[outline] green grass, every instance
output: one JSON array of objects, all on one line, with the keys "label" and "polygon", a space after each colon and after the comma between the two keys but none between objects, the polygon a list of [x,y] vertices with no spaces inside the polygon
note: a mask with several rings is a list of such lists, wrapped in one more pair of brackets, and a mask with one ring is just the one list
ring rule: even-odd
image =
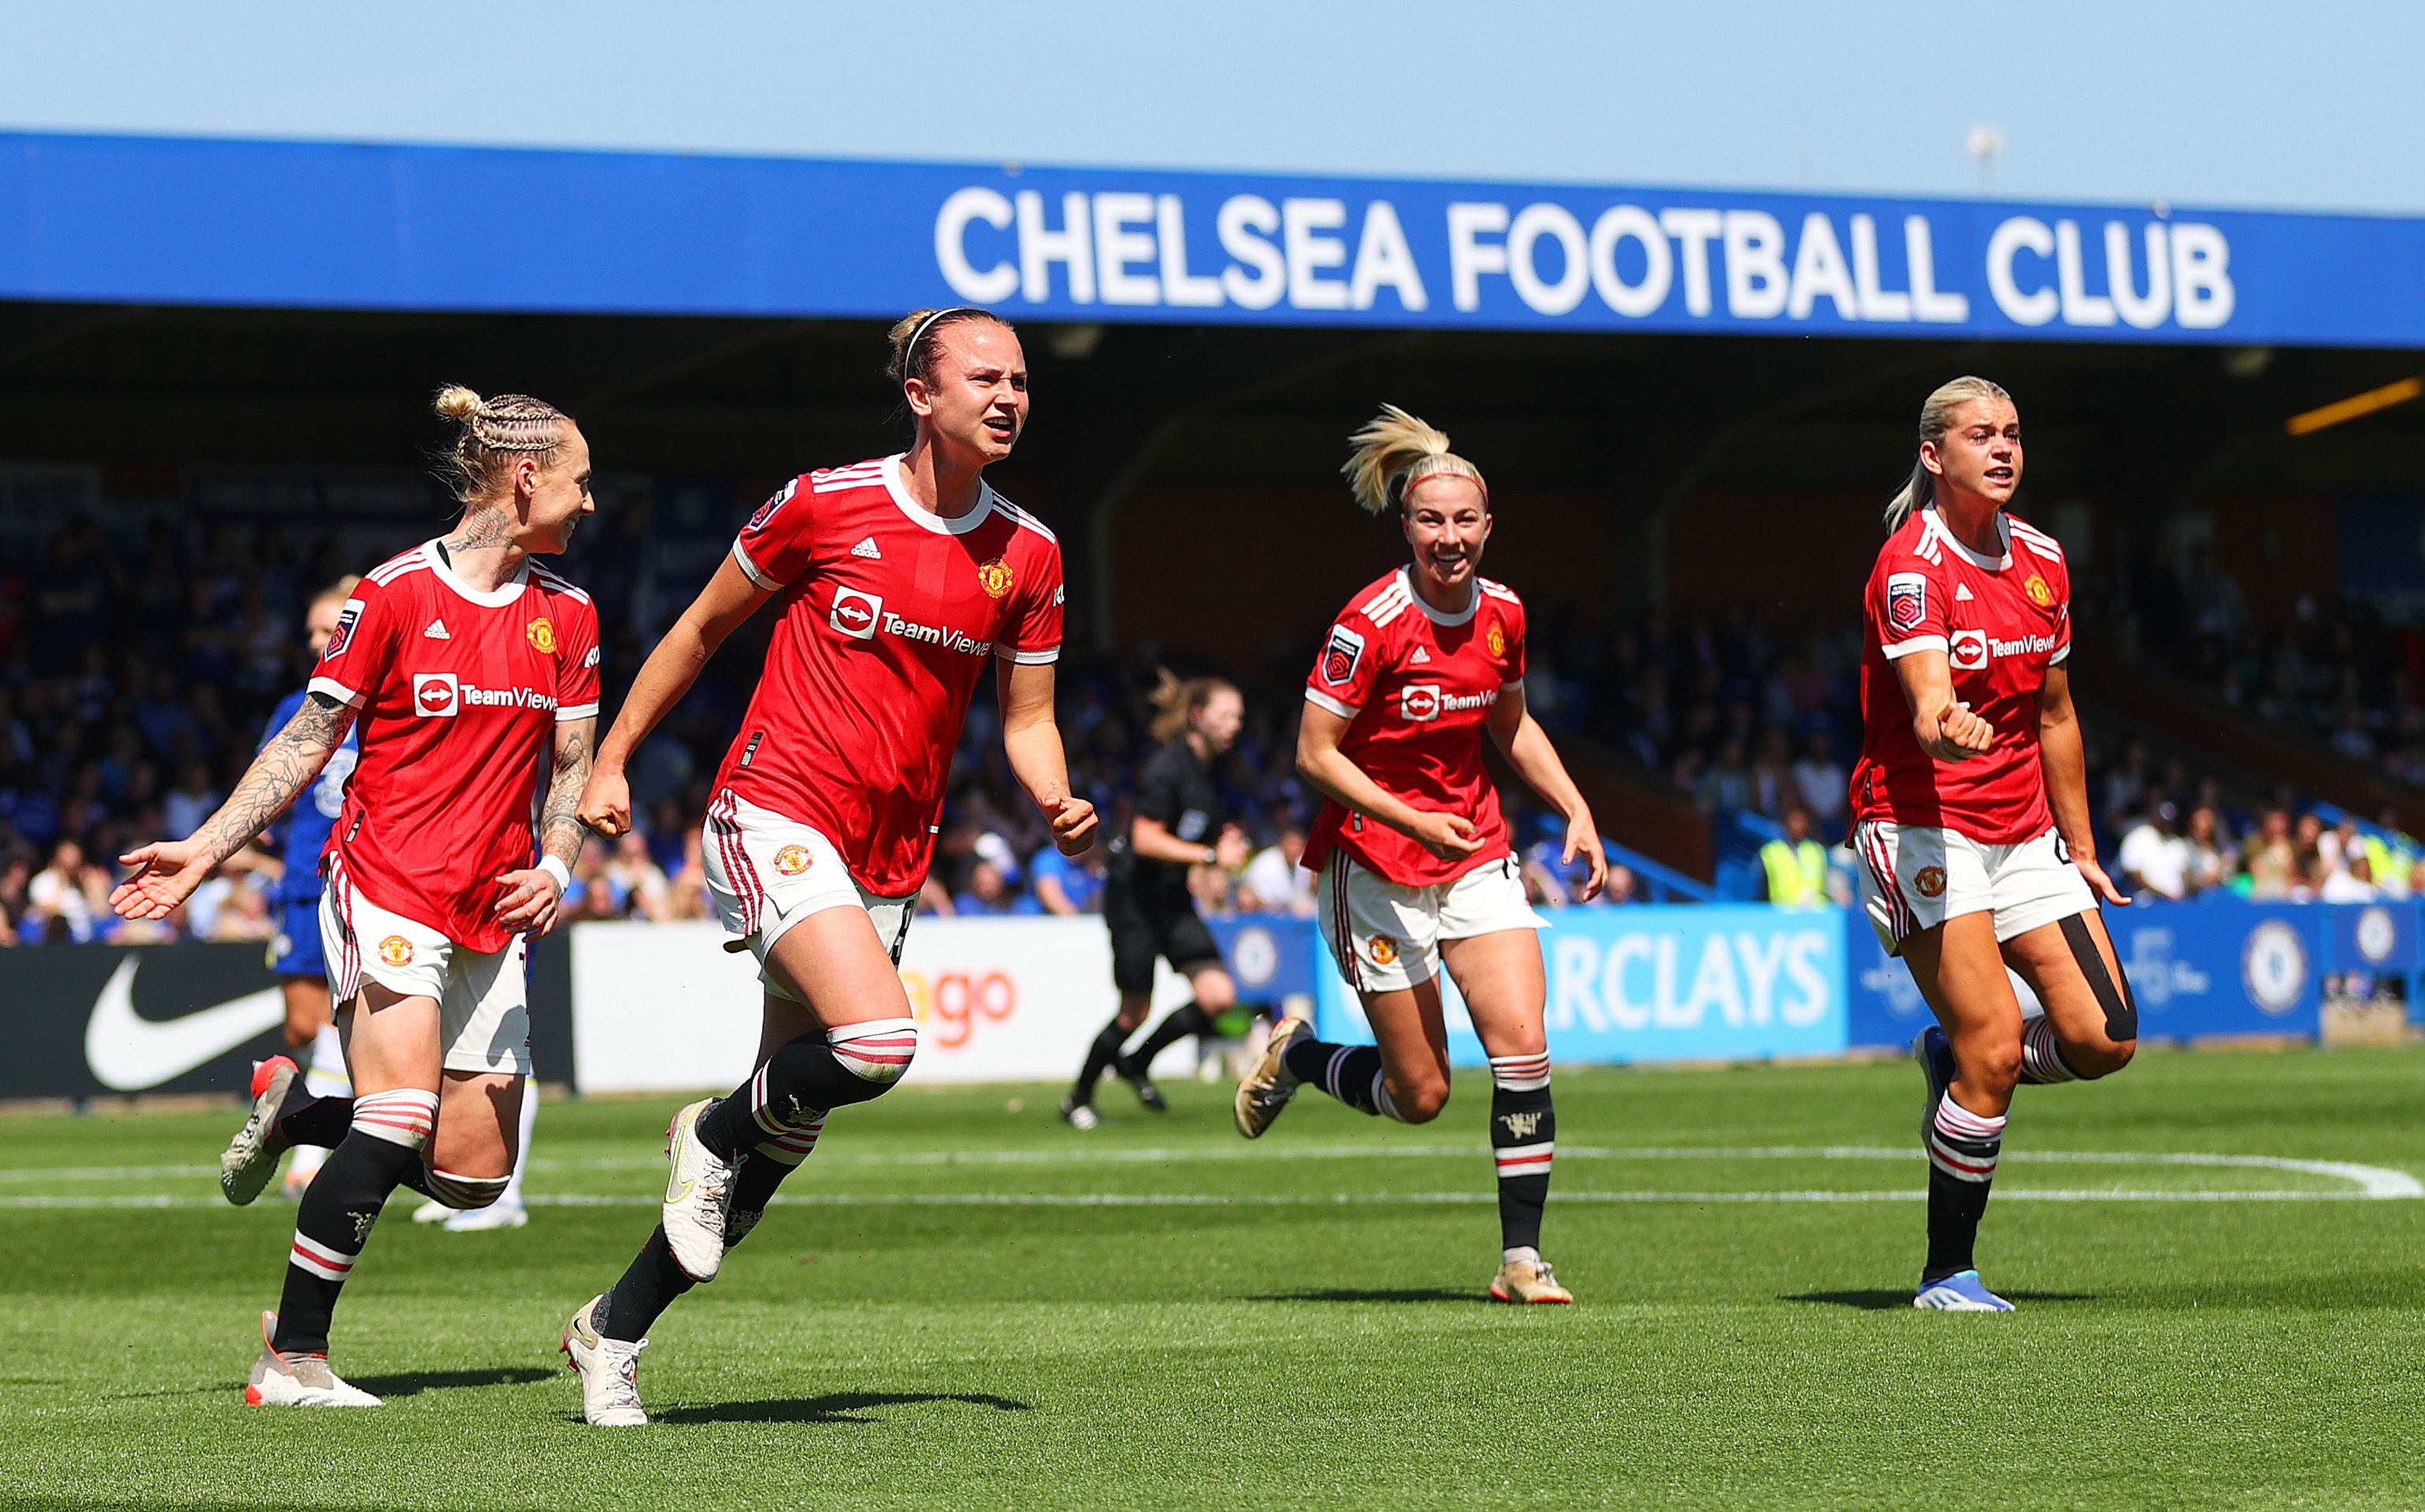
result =
[{"label": "green grass", "polygon": [[[589,1431],[554,1352],[563,1317],[614,1278],[648,1228],[666,1102],[546,1105],[530,1185],[538,1198],[589,1195],[623,1205],[541,1206],[524,1231],[452,1236],[405,1223],[400,1201],[377,1233],[337,1318],[338,1369],[390,1400],[377,1413],[264,1412],[240,1405],[256,1310],[274,1302],[292,1210],[218,1206],[209,1169],[234,1113],[0,1119],[0,1505],[45,1508],[1134,1507],[2081,1507],[2414,1506],[2425,1501],[2425,1279],[2416,1261],[2425,1201],[2338,1199],[2021,1199],[2030,1191],[2350,1193],[2349,1179],[2288,1168],[2010,1160],[1982,1243],[1988,1279],[2023,1304],[2008,1318],[1910,1311],[1922,1212],[1916,1200],[1576,1200],[1582,1194],[1918,1193],[1918,1073],[1883,1064],[1558,1073],[1561,1147],[1547,1247],[1582,1306],[1516,1311],[1479,1300],[1497,1259],[1476,1078],[1433,1127],[1382,1125],[1308,1094],[1261,1146],[1237,1140],[1217,1089],[1179,1086],[1165,1119],[1105,1102],[1117,1122],[1091,1138],[1060,1128],[1046,1090],[908,1091],[834,1118],[822,1150],[724,1274],[661,1320],[640,1380],[659,1426]],[[2009,1150],[2239,1153],[2425,1170],[2425,1053],[2239,1054],[2152,1054],[2110,1085],[2024,1091]],[[22,1199],[158,1197],[185,1206],[24,1206]],[[1266,1199],[1125,1206],[1065,1200],[1105,1196]],[[1646,1156],[1643,1149],[1806,1150],[1803,1154]],[[949,1194],[1047,1200],[951,1204],[879,1200]],[[1895,1149],[1893,1159],[1821,1154],[1841,1146]]]}]

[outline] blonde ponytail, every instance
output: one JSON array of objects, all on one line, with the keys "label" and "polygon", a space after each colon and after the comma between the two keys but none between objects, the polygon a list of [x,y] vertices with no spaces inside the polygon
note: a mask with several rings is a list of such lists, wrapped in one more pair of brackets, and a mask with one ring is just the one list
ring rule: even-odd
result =
[{"label": "blonde ponytail", "polygon": [[1384,404],[1380,414],[1351,436],[1352,455],[1341,470],[1358,504],[1369,513],[1379,514],[1403,507],[1406,489],[1424,478],[1443,475],[1469,479],[1487,500],[1489,491],[1478,468],[1451,451],[1449,436],[1395,405]]},{"label": "blonde ponytail", "polygon": [[[2011,402],[2009,393],[1993,381],[1973,376],[1963,376],[1942,385],[1926,397],[1920,413],[1918,441],[1922,444],[1941,442],[1950,426],[1951,410],[1963,403],[1987,398]],[[1917,510],[1925,507],[1934,497],[1935,475],[1916,458],[1910,476],[1886,507],[1883,524],[1890,535]]]},{"label": "blonde ponytail", "polygon": [[1165,744],[1186,732],[1196,715],[1222,692],[1236,693],[1237,689],[1229,680],[1216,676],[1202,676],[1181,680],[1165,668],[1158,669],[1156,687],[1148,700],[1156,712],[1149,727],[1153,740]]}]

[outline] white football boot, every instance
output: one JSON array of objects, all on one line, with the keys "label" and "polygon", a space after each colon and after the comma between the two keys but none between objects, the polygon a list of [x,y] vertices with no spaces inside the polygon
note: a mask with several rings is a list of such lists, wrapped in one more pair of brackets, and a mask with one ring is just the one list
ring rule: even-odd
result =
[{"label": "white football boot", "polygon": [[718,1100],[707,1099],[683,1107],[675,1116],[668,1129],[669,1177],[660,1217],[672,1253],[683,1271],[696,1282],[711,1282],[718,1272],[725,1249],[734,1168],[699,1142],[696,1123]]},{"label": "white football boot", "polygon": [[444,1231],[458,1232],[522,1228],[529,1222],[527,1207],[520,1201],[510,1202],[501,1200],[487,1207],[452,1212],[442,1220]]},{"label": "white football boot", "polygon": [[281,1355],[270,1343],[276,1322],[276,1313],[265,1311],[262,1315],[264,1350],[249,1373],[244,1399],[250,1406],[373,1407],[384,1405],[380,1398],[345,1382],[332,1372],[324,1355]]},{"label": "white football boot", "polygon": [[228,1202],[239,1206],[252,1203],[276,1172],[279,1158],[286,1147],[276,1138],[275,1118],[299,1071],[296,1062],[281,1054],[256,1064],[250,1085],[253,1100],[246,1121],[220,1157],[220,1185]]},{"label": "white football boot", "polygon": [[1260,1056],[1238,1085],[1232,1108],[1238,1131],[1247,1139],[1260,1138],[1293,1097],[1299,1082],[1285,1064],[1285,1052],[1301,1037],[1311,1034],[1311,1025],[1302,1019],[1292,1017],[1283,1019],[1272,1031]]},{"label": "white football boot", "polygon": [[560,1350],[582,1383],[584,1420],[591,1425],[622,1426],[646,1425],[649,1422],[636,1389],[636,1372],[639,1355],[649,1344],[645,1338],[634,1343],[603,1338],[596,1331],[594,1312],[605,1299],[602,1294],[579,1310],[565,1326]]}]

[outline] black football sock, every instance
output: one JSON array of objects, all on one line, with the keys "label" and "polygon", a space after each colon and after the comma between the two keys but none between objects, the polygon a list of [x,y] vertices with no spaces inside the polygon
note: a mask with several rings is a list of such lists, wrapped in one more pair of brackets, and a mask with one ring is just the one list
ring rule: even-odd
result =
[{"label": "black football sock", "polygon": [[1197,1003],[1191,1001],[1169,1014],[1158,1023],[1136,1052],[1126,1059],[1125,1066],[1141,1075],[1148,1070],[1154,1059],[1167,1047],[1187,1037],[1212,1035],[1215,1025]]},{"label": "black football sock", "polygon": [[1926,1147],[1931,1165],[1927,1206],[1928,1255],[1922,1277],[1923,1286],[1966,1270],[1975,1270],[1975,1244],[1999,1155],[2006,1118],[1983,1118],[1960,1107],[1949,1090],[1941,1100],[1927,1134]]},{"label": "black football sock", "polygon": [[274,1126],[281,1141],[289,1146],[309,1145],[333,1149],[345,1135],[352,1121],[355,1100],[350,1097],[315,1097],[305,1088],[305,1077],[297,1076],[274,1120]]},{"label": "black football sock", "polygon": [[1376,1046],[1351,1046],[1332,1044],[1306,1037],[1290,1046],[1283,1058],[1289,1070],[1300,1083],[1316,1087],[1349,1106],[1370,1115],[1395,1114],[1385,1090],[1381,1055]]},{"label": "black football sock", "polygon": [[1503,1248],[1538,1250],[1543,1214],[1549,1193],[1554,1145],[1555,1118],[1550,1090],[1549,1057],[1545,1054],[1490,1058],[1493,1090],[1489,1134],[1496,1166]]},{"label": "black football sock", "polygon": [[770,1138],[787,1137],[821,1120],[832,1109],[873,1100],[890,1089],[907,1067],[918,1044],[915,1021],[906,1019],[865,1021],[829,1031],[812,1030],[780,1046],[755,1075],[698,1119],[697,1135],[710,1150],[729,1162]]},{"label": "black football sock", "polygon": [[591,1317],[602,1337],[627,1343],[638,1343],[671,1302],[697,1284],[682,1268],[673,1256],[662,1225],[655,1227],[643,1247]]},{"label": "black football sock", "polygon": [[1123,1045],[1134,1027],[1123,1027],[1116,1018],[1100,1031],[1092,1042],[1083,1068],[1069,1093],[1069,1101],[1076,1105],[1090,1105],[1097,1086],[1102,1074],[1119,1061]]},{"label": "black football sock", "polygon": [[433,1093],[405,1088],[358,1099],[354,1124],[339,1141],[300,1199],[272,1346],[283,1354],[327,1354],[332,1312],[340,1293],[389,1194],[422,1164],[421,1152],[435,1118],[437,1099]]}]

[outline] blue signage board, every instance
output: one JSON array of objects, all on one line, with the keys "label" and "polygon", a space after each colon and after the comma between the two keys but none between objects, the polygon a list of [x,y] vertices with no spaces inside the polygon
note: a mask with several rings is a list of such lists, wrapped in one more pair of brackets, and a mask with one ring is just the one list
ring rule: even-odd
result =
[{"label": "blue signage board", "polygon": [[216,139],[0,134],[0,298],[329,308],[888,317],[916,306],[965,302],[1050,320],[2425,347],[2425,218],[1592,185],[1556,185]]},{"label": "blue signage board", "polygon": [[1240,915],[1205,920],[1237,987],[1240,1002],[1266,1005],[1297,997],[1311,997],[1317,992],[1316,978],[1327,958],[1312,920],[1278,915]]},{"label": "blue signage board", "polygon": [[[2217,900],[2180,905],[2144,904],[2102,912],[2138,1004],[2143,1038],[2186,1038],[2244,1035],[2316,1036],[2321,1030],[2321,977],[2327,970],[2358,969],[2359,963],[2334,965],[2327,934],[2341,927],[2337,910],[2314,906]],[[1849,911],[1844,919],[1850,969],[1851,1044],[1865,1047],[1903,1047],[1932,1019],[1903,964],[1885,955],[1865,917]],[[2415,950],[2417,918],[2407,904],[2386,909],[2400,949]],[[2378,946],[2385,920],[2362,926]],[[2348,925],[2353,941],[2362,910],[2353,909]]]},{"label": "blue signage board", "polygon": [[[1760,905],[1649,905],[1554,910],[1541,940],[1547,971],[1546,1037],[1552,1059],[1566,1063],[1609,1063],[1832,1054],[1847,1048],[1842,925],[1837,909],[1781,909]],[[1324,955],[1316,1027],[1325,1039],[1369,1042],[1373,1038],[1355,997]],[[1452,984],[1446,991],[1450,1053],[1456,1066],[1480,1066],[1487,1059]]]},{"label": "blue signage board", "polygon": [[2373,973],[2411,974],[2425,967],[2425,906],[2411,898],[2372,903],[2324,906],[2326,920],[2324,970],[2332,973],[2359,972]]}]

